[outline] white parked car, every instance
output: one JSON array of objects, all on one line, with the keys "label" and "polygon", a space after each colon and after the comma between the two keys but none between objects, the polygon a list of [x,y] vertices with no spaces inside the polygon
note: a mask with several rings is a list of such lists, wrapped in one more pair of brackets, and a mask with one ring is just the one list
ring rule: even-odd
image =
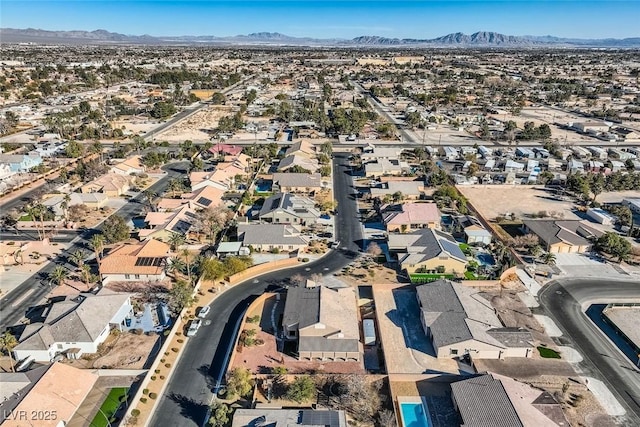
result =
[{"label": "white parked car", "polygon": [[210,306],[203,306],[205,307],[201,307],[199,311],[197,316],[200,318],[204,318],[209,314],[210,310]]},{"label": "white parked car", "polygon": [[202,324],[202,320],[200,319],[194,319],[191,323],[187,331],[186,335],[190,337],[195,336],[197,332]]}]

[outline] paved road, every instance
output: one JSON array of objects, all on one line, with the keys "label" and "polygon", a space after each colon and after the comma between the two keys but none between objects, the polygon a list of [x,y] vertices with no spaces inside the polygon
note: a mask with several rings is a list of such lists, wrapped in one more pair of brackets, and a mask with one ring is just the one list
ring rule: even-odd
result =
[{"label": "paved road", "polygon": [[627,412],[626,426],[640,426],[640,373],[627,358],[622,355],[617,349],[587,317],[583,310],[583,303],[611,302],[615,300],[636,299],[640,298],[640,282],[584,279],[586,280],[575,280],[558,280],[543,289],[539,296],[542,306],[563,332],[562,342],[568,341],[580,352],[584,359],[579,365],[585,376],[591,376],[604,382]]},{"label": "paved road", "polygon": [[235,341],[239,320],[251,302],[270,286],[279,287],[290,277],[296,274],[309,275],[317,273],[329,274],[342,268],[358,256],[357,252],[361,244],[362,235],[355,201],[352,197],[353,190],[346,153],[334,153],[334,186],[338,208],[336,231],[336,237],[341,242],[339,250],[333,251],[318,261],[287,270],[265,274],[255,279],[247,281],[225,291],[211,305],[211,311],[208,318],[212,324],[202,326],[198,334],[190,339],[165,391],[150,425],[185,426],[200,426],[206,421],[208,405],[213,396],[213,389],[226,370],[226,362],[231,343]]},{"label": "paved road", "polygon": [[[95,232],[94,230],[87,230],[79,234],[79,239],[75,240],[72,245],[57,258],[12,291],[1,301],[0,314],[0,331],[17,324],[21,321],[29,308],[39,304],[50,290],[45,279],[52,270],[59,264],[71,269],[75,267],[66,262],[66,255],[81,250],[88,255],[92,252],[88,245],[88,241]],[[181,162],[168,165],[164,169],[169,173],[149,188],[158,194],[164,191],[168,185],[169,179],[173,177],[183,176],[187,167],[189,166],[189,162]],[[141,201],[144,196],[138,195],[132,199],[116,212],[126,220],[130,220],[141,212],[143,206]],[[100,230],[101,225],[95,229]]]}]

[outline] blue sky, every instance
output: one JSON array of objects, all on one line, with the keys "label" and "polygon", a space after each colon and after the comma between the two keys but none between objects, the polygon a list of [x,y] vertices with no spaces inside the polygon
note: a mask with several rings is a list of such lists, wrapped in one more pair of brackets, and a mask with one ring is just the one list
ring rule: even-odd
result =
[{"label": "blue sky", "polygon": [[0,26],[15,28],[37,28],[51,30],[87,30],[104,29],[125,34],[178,35],[206,35],[227,36],[261,31],[278,32],[294,36],[353,38],[362,35],[377,35],[390,37],[431,38],[454,32],[494,31],[512,35],[552,35],[564,37],[595,38],[613,37],[618,38],[640,36],[640,0],[624,1],[611,0],[591,1],[569,0],[544,0],[540,1],[506,0],[499,1],[465,0],[432,1],[428,0],[398,1],[369,0],[365,1],[311,1],[307,0],[287,1],[245,1],[241,0],[221,1],[140,0],[136,1],[115,0],[111,1],[78,0],[72,1],[24,1],[2,0],[0,7]]}]

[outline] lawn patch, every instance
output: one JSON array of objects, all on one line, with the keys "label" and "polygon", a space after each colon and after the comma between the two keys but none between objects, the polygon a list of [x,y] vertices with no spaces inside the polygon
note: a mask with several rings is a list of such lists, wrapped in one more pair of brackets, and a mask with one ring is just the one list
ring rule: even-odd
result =
[{"label": "lawn patch", "polygon": [[114,416],[118,409],[122,405],[121,399],[128,394],[128,388],[112,388],[102,404],[98,412],[91,423],[91,427],[107,427],[114,421],[110,421]]},{"label": "lawn patch", "polygon": [[561,357],[560,353],[552,349],[542,346],[538,346],[537,348],[542,358],[547,358],[560,359]]},{"label": "lawn patch", "polygon": [[412,283],[420,284],[423,283],[427,283],[439,280],[440,279],[453,279],[455,275],[451,274],[441,274],[419,273],[415,273],[410,275],[410,279]]}]

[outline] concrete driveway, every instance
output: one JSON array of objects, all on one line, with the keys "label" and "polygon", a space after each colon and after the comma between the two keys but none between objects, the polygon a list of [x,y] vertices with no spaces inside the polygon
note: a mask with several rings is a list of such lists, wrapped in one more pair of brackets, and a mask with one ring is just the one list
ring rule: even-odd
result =
[{"label": "concrete driveway", "polygon": [[420,311],[417,301],[415,291],[411,286],[397,285],[376,285],[373,291],[380,336],[385,355],[385,361],[388,374],[416,374],[437,373],[441,372],[459,374],[458,364],[452,359],[439,359],[435,357],[435,352],[430,342],[423,331],[420,319]]}]

